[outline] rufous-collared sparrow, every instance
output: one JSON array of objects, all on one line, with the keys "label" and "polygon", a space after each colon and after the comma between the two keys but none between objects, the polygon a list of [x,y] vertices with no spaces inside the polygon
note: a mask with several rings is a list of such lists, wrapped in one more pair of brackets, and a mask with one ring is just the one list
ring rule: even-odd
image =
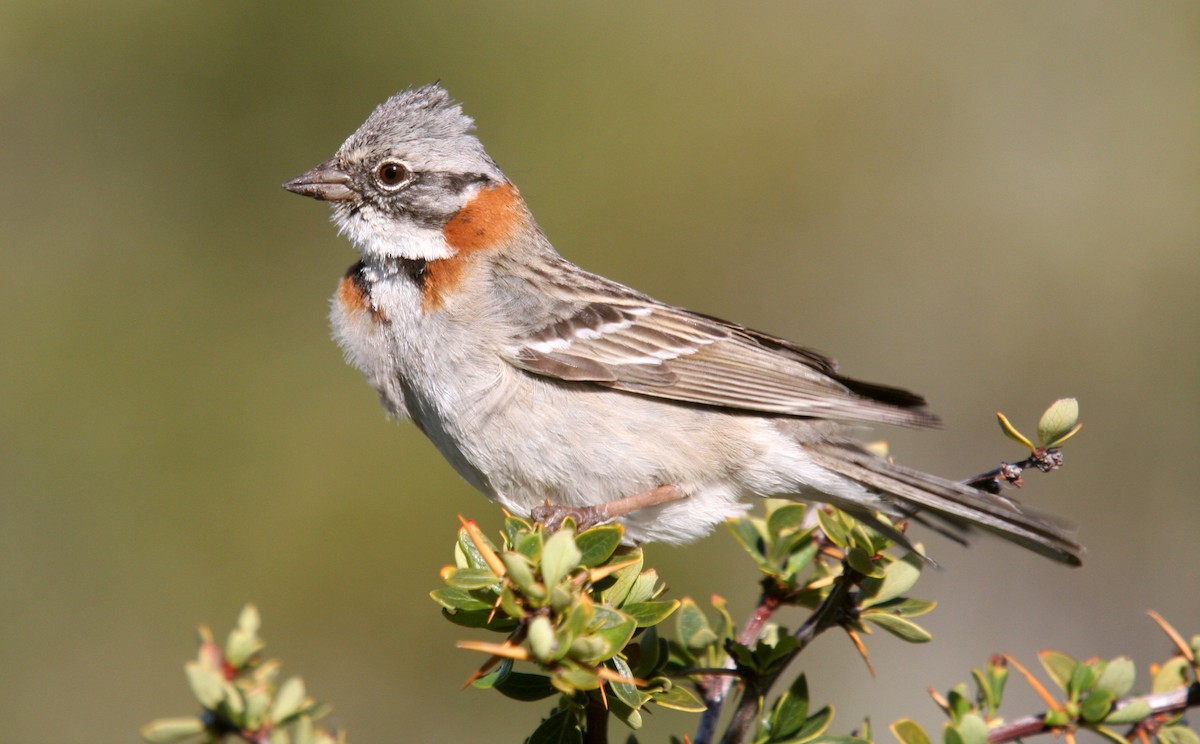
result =
[{"label": "rufous-collared sparrow", "polygon": [[398,93],[378,107],[332,158],[284,185],[292,192],[330,202],[334,221],[362,256],[342,278],[331,309],[334,334],[350,363],[360,369],[393,416],[411,418],[466,481],[516,514],[528,515],[546,503],[622,520],[629,541],[685,542],[704,535],[717,523],[744,510],[743,496],[796,497],[830,503],[885,530],[874,513],[919,520],[960,536],[976,526],[1066,564],[1079,564],[1082,549],[1062,527],[1002,497],[892,463],[871,453],[847,434],[843,422],[925,427],[938,422],[915,393],[845,378],[830,359],[779,338],[663,303],[611,280],[587,272],[561,257],[538,226],[521,197],[472,133],[473,120],[436,84]]}]

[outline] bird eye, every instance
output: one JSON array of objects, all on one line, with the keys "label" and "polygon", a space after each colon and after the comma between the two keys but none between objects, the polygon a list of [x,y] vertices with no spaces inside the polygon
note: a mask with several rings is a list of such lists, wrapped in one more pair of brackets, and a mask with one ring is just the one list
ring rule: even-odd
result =
[{"label": "bird eye", "polygon": [[393,161],[386,161],[378,166],[375,173],[377,180],[382,187],[389,190],[395,190],[404,185],[408,182],[411,176],[411,172],[407,167],[400,163]]}]

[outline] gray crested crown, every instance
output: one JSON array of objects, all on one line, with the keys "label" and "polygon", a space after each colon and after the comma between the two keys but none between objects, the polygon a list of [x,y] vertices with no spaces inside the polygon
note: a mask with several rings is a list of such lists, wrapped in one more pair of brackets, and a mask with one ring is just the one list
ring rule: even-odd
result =
[{"label": "gray crested crown", "polygon": [[502,174],[473,134],[474,120],[463,112],[461,105],[452,99],[448,92],[437,84],[428,84],[395,94],[378,106],[354,134],[349,137],[339,150],[339,156],[352,157],[358,154],[387,152],[419,170],[466,174],[480,173],[503,181]]}]

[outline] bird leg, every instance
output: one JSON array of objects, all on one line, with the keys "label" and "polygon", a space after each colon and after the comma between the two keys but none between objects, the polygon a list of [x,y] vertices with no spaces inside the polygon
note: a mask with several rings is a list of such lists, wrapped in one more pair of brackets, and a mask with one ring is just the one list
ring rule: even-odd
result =
[{"label": "bird leg", "polygon": [[531,513],[532,518],[552,531],[560,528],[565,517],[571,517],[581,531],[593,526],[604,523],[639,510],[675,501],[686,497],[682,490],[673,485],[663,485],[650,490],[612,501],[590,506],[574,507],[552,504],[548,501],[544,505],[534,508]]}]

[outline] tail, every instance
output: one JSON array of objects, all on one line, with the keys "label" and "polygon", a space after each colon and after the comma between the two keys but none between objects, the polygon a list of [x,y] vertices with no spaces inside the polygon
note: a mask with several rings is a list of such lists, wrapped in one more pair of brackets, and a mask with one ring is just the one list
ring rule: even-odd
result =
[{"label": "tail", "polygon": [[878,492],[894,505],[897,514],[922,521],[929,517],[934,517],[955,533],[950,535],[961,540],[974,526],[1054,560],[1073,566],[1081,565],[1082,546],[1074,541],[1066,528],[1046,517],[1022,509],[1012,501],[960,483],[893,464],[868,452],[852,442],[805,444],[806,451],[816,463]]}]

